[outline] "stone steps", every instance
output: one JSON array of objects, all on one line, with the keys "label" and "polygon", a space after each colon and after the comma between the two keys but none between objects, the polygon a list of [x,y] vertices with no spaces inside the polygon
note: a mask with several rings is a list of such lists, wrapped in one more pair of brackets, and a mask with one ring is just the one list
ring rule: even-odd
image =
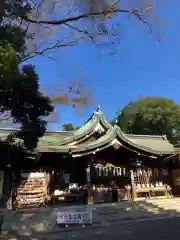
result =
[{"label": "stone steps", "polygon": [[[147,200],[144,204],[145,206],[149,206],[148,205],[153,208],[157,208],[161,210],[161,209],[164,210],[162,209],[167,210],[173,210],[180,211],[180,199],[178,198],[174,198],[172,199],[156,200]],[[142,204],[143,206],[143,203]]]}]

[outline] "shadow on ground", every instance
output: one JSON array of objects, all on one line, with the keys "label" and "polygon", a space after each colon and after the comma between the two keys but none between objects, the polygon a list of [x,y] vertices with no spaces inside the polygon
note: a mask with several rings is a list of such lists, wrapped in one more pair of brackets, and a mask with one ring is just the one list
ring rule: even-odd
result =
[{"label": "shadow on ground", "polygon": [[[10,236],[17,237],[13,239],[40,239],[41,239],[42,235],[47,235],[54,232],[54,233],[64,231],[65,229],[59,227],[56,223],[56,219],[57,211],[83,211],[88,209],[92,210],[93,214],[93,225],[87,229],[92,227],[105,225],[114,222],[127,221],[139,219],[144,219],[165,216],[177,216],[180,212],[180,198],[173,198],[171,199],[163,199],[145,200],[133,202],[122,202],[114,204],[96,204],[85,206],[80,205],[76,206],[62,206],[54,208],[52,207],[34,209],[30,209],[14,211],[9,211],[5,212],[3,224],[2,235],[5,239],[12,239]],[[71,227],[66,230],[74,230]]]}]

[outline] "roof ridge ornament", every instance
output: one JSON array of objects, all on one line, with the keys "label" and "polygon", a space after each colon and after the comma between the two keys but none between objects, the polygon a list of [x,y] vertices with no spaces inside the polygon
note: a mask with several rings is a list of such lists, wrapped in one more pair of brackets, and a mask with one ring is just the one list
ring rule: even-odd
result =
[{"label": "roof ridge ornament", "polygon": [[100,109],[100,105],[99,105],[93,115],[100,114],[102,113]]},{"label": "roof ridge ornament", "polygon": [[115,121],[115,125],[118,126],[118,124],[120,121],[121,116],[122,112],[120,111],[118,115],[116,117]]},{"label": "roof ridge ornament", "polygon": [[98,105],[98,107],[96,111],[99,112],[100,110],[100,105]]}]

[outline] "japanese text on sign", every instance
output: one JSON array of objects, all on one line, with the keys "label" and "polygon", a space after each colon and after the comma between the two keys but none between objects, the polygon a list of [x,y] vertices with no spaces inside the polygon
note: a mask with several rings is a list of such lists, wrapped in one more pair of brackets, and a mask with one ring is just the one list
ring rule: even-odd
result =
[{"label": "japanese text on sign", "polygon": [[92,212],[90,211],[88,212],[58,212],[57,215],[57,224],[92,224]]}]

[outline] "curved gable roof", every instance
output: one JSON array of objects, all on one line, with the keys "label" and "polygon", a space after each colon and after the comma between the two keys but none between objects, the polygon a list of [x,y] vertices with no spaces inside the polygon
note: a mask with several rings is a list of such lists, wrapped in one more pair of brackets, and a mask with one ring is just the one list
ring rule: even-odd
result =
[{"label": "curved gable roof", "polygon": [[[124,134],[119,126],[115,125],[113,128],[104,118],[104,114],[100,111],[99,107],[84,125],[78,129],[70,132],[62,132],[64,131],[56,132],[47,132],[40,140],[37,148],[40,152],[47,151],[56,151],[66,153],[71,149],[74,154],[79,153],[89,153],[96,150],[96,148],[101,149],[107,147],[111,145],[113,140],[117,140],[120,144],[129,147],[127,148],[132,148],[149,153],[159,155],[163,155],[172,154],[177,150],[172,144],[168,142],[166,136],[150,135],[146,135]],[[87,139],[99,130],[104,132],[102,136],[95,140],[91,142],[86,142]],[[5,138],[9,134],[18,129],[0,129],[0,137],[1,139]]]},{"label": "curved gable roof", "polygon": [[95,131],[98,131],[98,129],[103,129],[101,130],[106,131],[112,126],[104,119],[104,115],[103,112],[100,111],[100,108],[98,108],[84,125],[78,129],[70,132],[72,133],[68,136],[63,138],[59,138],[58,135],[57,135],[55,139],[48,138],[47,135],[40,139],[40,141],[43,145],[43,143],[49,144],[47,143],[52,143],[52,140],[55,144],[55,140],[57,145],[65,145],[69,144],[73,145],[78,144],[87,139],[92,135],[93,135]]},{"label": "curved gable roof", "polygon": [[70,150],[73,155],[75,155],[80,156],[86,154],[90,154],[90,153],[99,151],[112,145],[113,145],[113,140],[115,140],[122,146],[128,147],[130,149],[135,149],[138,151],[142,151],[148,153],[150,153],[156,155],[164,155],[173,154],[175,150],[174,146],[167,141],[163,136],[135,135],[136,136],[129,134],[124,134],[118,126],[114,126],[114,127],[111,126],[104,135],[99,138],[98,139],[88,143],[77,144],[73,145],[67,145],[45,146],[41,146],[40,149],[42,151],[52,151],[56,151],[64,153],[68,153]]}]

